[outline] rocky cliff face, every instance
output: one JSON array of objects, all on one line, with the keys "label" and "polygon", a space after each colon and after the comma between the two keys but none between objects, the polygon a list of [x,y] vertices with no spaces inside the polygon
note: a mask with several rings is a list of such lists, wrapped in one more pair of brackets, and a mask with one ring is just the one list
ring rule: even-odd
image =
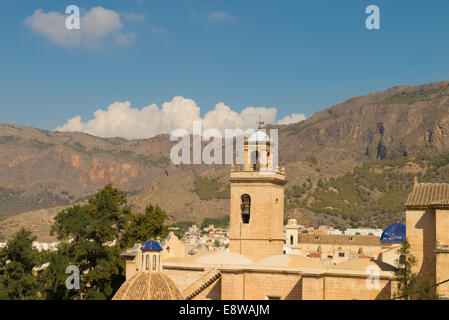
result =
[{"label": "rocky cliff face", "polygon": [[[322,111],[316,113],[306,121],[282,128],[281,155],[286,162],[294,162],[314,155],[322,162],[332,163],[341,159],[352,159],[358,162],[370,159],[382,159],[392,155],[399,156],[412,156],[421,153],[439,153],[447,151],[449,140],[449,86],[449,82],[441,82],[415,87],[409,87],[401,86],[392,88],[385,91],[351,99]],[[300,143],[284,143],[298,141]]]},{"label": "rocky cliff face", "polygon": [[[2,124],[0,128],[0,215],[8,215],[60,205],[69,205],[84,199],[108,183],[129,192],[131,201],[137,208],[142,208],[150,202],[162,206],[168,213],[173,221],[190,219],[201,221],[205,216],[218,217],[228,214],[229,207],[226,199],[201,200],[193,190],[197,176],[215,177],[224,183],[228,180],[229,166],[184,165],[179,167],[170,163],[169,156],[172,145],[166,134],[149,139],[129,141],[121,138],[104,139],[84,134],[50,132],[22,126]],[[449,81],[413,87],[401,86],[351,99],[316,113],[305,121],[296,124],[279,126],[279,150],[281,164],[286,166],[290,186],[303,183],[309,178],[315,185],[318,179],[341,175],[363,161],[393,157],[410,157],[422,154],[436,154],[449,151]]]}]

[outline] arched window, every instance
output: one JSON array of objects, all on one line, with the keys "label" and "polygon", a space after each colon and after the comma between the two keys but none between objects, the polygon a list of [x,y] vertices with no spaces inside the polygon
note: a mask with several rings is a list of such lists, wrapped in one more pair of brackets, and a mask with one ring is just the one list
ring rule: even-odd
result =
[{"label": "arched window", "polygon": [[260,169],[260,159],[259,152],[257,151],[253,151],[251,154],[251,163],[253,166],[253,170],[257,170],[256,171]]},{"label": "arched window", "polygon": [[150,261],[148,253],[146,256],[146,265],[145,269],[148,270],[150,270]]},{"label": "arched window", "polygon": [[248,224],[250,219],[251,197],[247,194],[245,194],[241,196],[242,203],[241,206],[241,211],[242,221],[244,224]]},{"label": "arched window", "polygon": [[156,270],[156,258],[157,260],[156,255],[153,255],[153,262],[152,269],[155,270]]},{"label": "arched window", "polygon": [[293,241],[294,241],[293,235],[291,235],[290,238],[290,244],[293,245]]}]

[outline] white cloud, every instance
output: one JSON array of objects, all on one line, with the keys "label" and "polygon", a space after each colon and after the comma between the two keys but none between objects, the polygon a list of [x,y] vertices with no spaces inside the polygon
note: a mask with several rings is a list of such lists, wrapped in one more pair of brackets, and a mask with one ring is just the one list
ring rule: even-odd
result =
[{"label": "white cloud", "polygon": [[210,12],[207,17],[208,21],[213,22],[229,22],[233,21],[233,18],[225,12],[221,11],[213,11],[215,12]]},{"label": "white cloud", "polygon": [[[106,110],[97,110],[94,114],[94,118],[86,122],[82,121],[81,117],[77,116],[69,120],[62,126],[55,129],[55,131],[74,131],[87,133],[102,137],[122,137],[130,139],[147,138],[164,133],[171,133],[174,129],[183,128],[191,131],[193,121],[202,121],[203,130],[211,128],[216,128],[223,132],[224,129],[241,129],[256,128],[259,117],[267,124],[276,122],[277,108],[253,107],[247,107],[239,113],[234,111],[222,102],[216,104],[215,108],[205,114],[203,119],[200,115],[200,107],[192,100],[179,96],[174,98],[169,102],[163,103],[160,109],[155,103],[140,109],[131,107],[131,102],[116,102],[108,106]],[[291,120],[305,120],[305,115],[292,114]],[[280,121],[288,121],[286,117]]]},{"label": "white cloud", "polygon": [[129,33],[121,34],[123,33],[118,33],[117,35],[116,33],[115,39],[118,45],[122,46],[126,46],[130,44],[130,42],[134,41],[135,37],[136,37],[136,33]]},{"label": "white cloud", "polygon": [[[100,7],[94,7],[81,16],[80,21],[80,30],[70,30],[66,29],[65,22],[68,16],[62,13],[56,12],[50,12],[46,13],[39,9],[25,19],[25,25],[35,32],[47,38],[55,44],[66,46],[83,46],[89,48],[99,48],[109,37],[120,45],[128,45],[135,37],[135,33],[123,33],[122,30],[124,26],[118,13],[114,11]],[[133,19],[139,19],[135,14]],[[128,18],[133,15],[129,13]]]},{"label": "white cloud", "polygon": [[305,120],[306,118],[305,114],[300,114],[294,113],[290,115],[288,115],[286,116],[277,122],[277,124],[281,124],[282,125],[296,123]]},{"label": "white cloud", "polygon": [[55,43],[62,45],[66,45],[75,46],[79,44],[81,40],[81,34],[79,30],[73,30],[71,31],[67,30],[65,26],[66,16],[60,13],[56,12],[52,12],[46,13],[42,12],[42,9],[38,9],[30,16],[26,17],[25,21],[25,25],[29,27],[35,32],[45,36]]}]

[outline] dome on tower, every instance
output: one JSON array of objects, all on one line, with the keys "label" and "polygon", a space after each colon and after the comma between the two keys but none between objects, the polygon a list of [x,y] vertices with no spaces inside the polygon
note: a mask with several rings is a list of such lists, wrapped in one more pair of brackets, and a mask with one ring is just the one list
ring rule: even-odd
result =
[{"label": "dome on tower", "polygon": [[157,241],[153,240],[149,240],[145,242],[140,249],[143,251],[161,251],[163,250],[159,243]]},{"label": "dome on tower", "polygon": [[140,271],[131,278],[123,283],[112,299],[113,300],[184,300],[184,299],[179,290],[171,279],[166,275],[161,272]]},{"label": "dome on tower", "polygon": [[264,131],[258,130],[249,136],[248,141],[249,142],[270,142],[270,138],[269,137]]},{"label": "dome on tower", "polygon": [[392,224],[384,230],[380,238],[381,243],[382,242],[402,242],[406,240],[406,227],[404,224],[397,222],[399,223],[394,223]]}]

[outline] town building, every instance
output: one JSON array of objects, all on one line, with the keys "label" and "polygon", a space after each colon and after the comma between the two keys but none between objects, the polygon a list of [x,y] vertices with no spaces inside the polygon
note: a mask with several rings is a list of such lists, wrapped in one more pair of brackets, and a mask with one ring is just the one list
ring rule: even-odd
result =
[{"label": "town building", "polygon": [[[406,222],[407,238],[411,246],[411,252],[418,259],[414,271],[418,273],[421,284],[428,280],[434,284],[449,279],[449,184],[443,183],[419,183],[415,177],[414,187],[406,203]],[[449,298],[449,283],[445,283],[437,287],[437,293],[445,298]]]}]

